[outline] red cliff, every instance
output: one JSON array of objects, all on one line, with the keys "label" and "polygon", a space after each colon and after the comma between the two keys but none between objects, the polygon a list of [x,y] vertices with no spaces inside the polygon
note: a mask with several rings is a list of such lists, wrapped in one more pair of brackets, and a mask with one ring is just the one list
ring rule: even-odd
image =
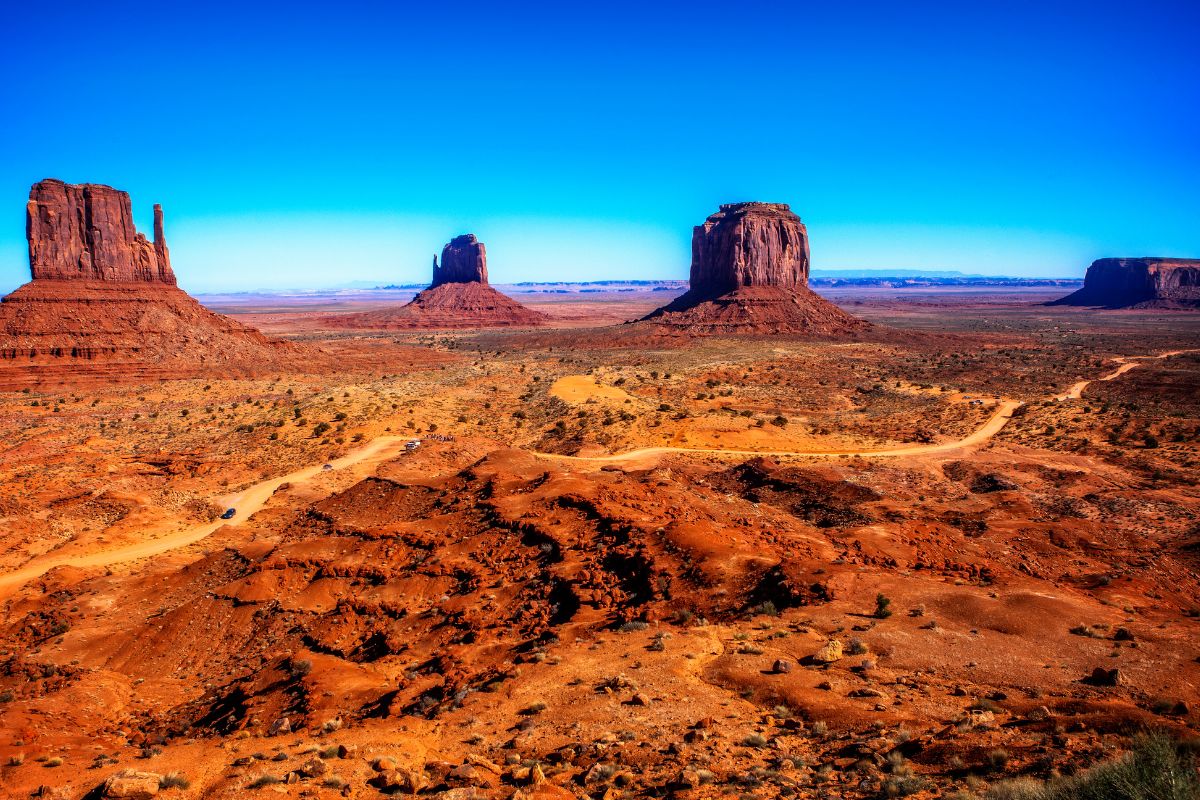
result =
[{"label": "red cliff", "polygon": [[1083,288],[1050,304],[1058,305],[1102,306],[1112,308],[1200,308],[1200,259],[1186,259],[1143,257],[1139,258],[1106,258],[1095,261],[1088,267]]},{"label": "red cliff", "polygon": [[256,330],[207,309],[177,286],[164,236],[162,206],[154,206],[154,242],[134,230],[129,194],[110,187],[92,184],[71,185],[50,178],[33,185],[27,207],[27,232],[32,280],[0,300],[0,388],[118,381],[214,374],[225,376],[254,375],[286,366],[309,370],[321,362],[323,354],[309,346],[269,339]]},{"label": "red cliff", "polygon": [[34,280],[75,280],[176,285],[163,235],[161,206],[154,206],[154,243],[150,242],[134,228],[129,195],[112,187],[96,184],[71,185],[55,179],[47,179],[33,185],[27,207],[27,235],[31,272]]},{"label": "red cliff", "polygon": [[690,288],[685,294],[646,317],[643,321],[693,334],[742,333],[804,333],[820,335],[838,335],[870,327],[807,288],[810,262],[807,231],[802,221],[786,204],[747,202],[724,205],[693,231]]},{"label": "red cliff", "polygon": [[474,234],[466,234],[455,237],[443,248],[440,268],[435,255],[433,266],[433,275],[430,288],[450,283],[488,283],[485,247]]}]

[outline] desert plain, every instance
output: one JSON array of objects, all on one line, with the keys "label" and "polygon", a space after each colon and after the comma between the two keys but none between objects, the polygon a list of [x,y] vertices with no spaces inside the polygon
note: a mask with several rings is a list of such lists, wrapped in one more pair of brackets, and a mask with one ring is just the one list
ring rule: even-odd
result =
[{"label": "desert plain", "polygon": [[1045,306],[1061,289],[831,288],[821,292],[868,326],[834,338],[795,333],[694,336],[674,328],[632,324],[686,288],[667,284],[586,292],[512,292],[547,322],[534,328],[375,330],[339,321],[397,305],[395,293],[201,297],[209,307],[316,356],[234,374],[33,369],[4,375],[0,424],[0,793],[10,797],[381,797],[975,797],[1078,773],[1120,757],[1148,730],[1185,742],[1200,733],[1200,315],[1186,311]]}]

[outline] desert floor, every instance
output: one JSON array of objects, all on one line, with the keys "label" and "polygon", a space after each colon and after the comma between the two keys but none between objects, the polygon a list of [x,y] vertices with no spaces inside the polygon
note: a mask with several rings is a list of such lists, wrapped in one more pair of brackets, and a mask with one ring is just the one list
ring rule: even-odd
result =
[{"label": "desert floor", "polygon": [[660,292],[517,296],[555,319],[546,329],[398,333],[336,330],[320,319],[397,302],[399,297],[208,297],[216,311],[345,357],[346,371],[107,384],[45,381],[0,396],[0,795],[82,798],[124,768],[166,777],[161,797],[329,796],[560,797],[776,797],[979,796],[1005,781],[1072,773],[1120,754],[1141,730],[1200,734],[1200,314],[1046,308],[1037,292],[858,291],[827,295],[877,327],[855,340],[675,337],[627,324],[671,297]]}]

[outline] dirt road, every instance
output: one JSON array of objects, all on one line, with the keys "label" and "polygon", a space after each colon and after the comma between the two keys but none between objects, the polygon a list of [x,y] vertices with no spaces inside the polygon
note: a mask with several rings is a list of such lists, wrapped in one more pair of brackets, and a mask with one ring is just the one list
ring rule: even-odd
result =
[{"label": "dirt road", "polygon": [[[136,544],[95,552],[76,554],[57,552],[36,558],[21,568],[0,576],[0,598],[25,583],[59,566],[102,567],[157,555],[201,541],[222,527],[238,525],[263,507],[281,484],[305,482],[324,470],[322,463],[252,485],[239,493],[214,499],[223,506],[236,508],[237,516],[231,520],[220,520],[150,538]],[[642,448],[625,453],[583,457],[534,452],[535,456],[550,460],[585,462],[630,462],[675,453],[685,453],[746,458],[757,456],[784,457],[813,457],[852,456],[876,458],[919,456],[952,451],[984,443],[1003,429],[1021,403],[1014,400],[1002,400],[989,420],[968,436],[949,442],[906,446],[892,449],[859,451],[772,451],[726,450],[709,448],[661,447]],[[401,450],[407,437],[379,436],[365,446],[330,463],[335,470],[386,460]],[[1117,370],[1096,380],[1110,381],[1147,361],[1196,351],[1179,350],[1158,355],[1115,359],[1121,364]],[[1089,381],[1080,381],[1055,399],[1063,401],[1080,398]]]},{"label": "dirt road", "polygon": [[[263,507],[278,488],[285,483],[301,483],[324,471],[324,464],[318,464],[252,485],[241,492],[213,499],[220,505],[236,509],[237,515],[229,520],[219,520],[151,537],[132,545],[94,552],[71,554],[58,551],[34,559],[18,570],[0,575],[0,596],[56,567],[71,566],[83,568],[100,567],[157,555],[201,541],[224,526],[237,526]],[[338,470],[366,463],[387,460],[401,450],[407,437],[383,436],[375,439],[362,448],[330,462],[332,469]]]}]

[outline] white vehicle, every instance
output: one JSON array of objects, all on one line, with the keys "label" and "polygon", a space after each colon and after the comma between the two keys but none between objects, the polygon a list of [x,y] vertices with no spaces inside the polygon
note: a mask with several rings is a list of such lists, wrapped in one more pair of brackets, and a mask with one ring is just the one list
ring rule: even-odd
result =
[{"label": "white vehicle", "polygon": [[420,440],[409,440],[405,445],[405,449],[408,451],[413,451],[417,449],[421,444]]}]

